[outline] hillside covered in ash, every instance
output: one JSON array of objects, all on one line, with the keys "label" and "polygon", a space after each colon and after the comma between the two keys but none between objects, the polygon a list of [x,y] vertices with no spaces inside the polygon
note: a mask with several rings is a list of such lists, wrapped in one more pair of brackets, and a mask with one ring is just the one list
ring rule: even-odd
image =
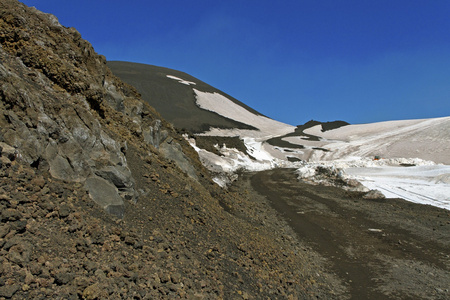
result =
[{"label": "hillside covered in ash", "polygon": [[251,299],[274,298],[306,299],[311,298],[339,298],[345,288],[331,275],[326,273],[321,258],[304,248],[263,199],[250,199],[245,190],[222,190],[212,181],[209,173],[200,163],[198,155],[179,133],[159,115],[157,111],[142,100],[136,90],[113,75],[107,66],[105,57],[97,54],[75,29],[61,26],[56,17],[25,6],[16,0],[2,0],[0,4],[0,229],[0,297],[18,299],[64,298],[69,299],[133,299],[177,298],[183,299],[236,298]]}]

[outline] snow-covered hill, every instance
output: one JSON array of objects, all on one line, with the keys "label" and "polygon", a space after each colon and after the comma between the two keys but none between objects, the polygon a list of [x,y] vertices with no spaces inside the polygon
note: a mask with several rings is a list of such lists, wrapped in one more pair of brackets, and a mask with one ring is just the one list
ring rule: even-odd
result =
[{"label": "snow-covered hill", "polygon": [[[395,121],[345,126],[333,129],[325,128],[321,125],[296,127],[273,120],[259,113],[233,98],[184,73],[153,67],[148,78],[158,78],[160,85],[164,85],[164,90],[181,90],[183,96],[164,94],[163,106],[171,112],[164,115],[164,109],[159,110],[167,120],[187,124],[193,128],[204,128],[202,132],[185,136],[197,151],[204,165],[217,174],[216,182],[224,186],[238,170],[256,171],[278,167],[298,168],[299,177],[314,179],[318,167],[331,170],[345,180],[355,179],[363,184],[367,189],[377,189],[387,197],[400,197],[411,201],[439,206],[450,210],[450,117],[432,119]],[[204,136],[224,138],[216,144],[213,151],[199,147],[196,142]],[[227,145],[227,137],[239,137],[245,146],[240,150]],[[147,83],[140,77],[139,82],[136,86],[145,97],[147,91],[143,87]],[[181,110],[190,107],[180,118],[180,113],[174,114],[173,109]],[[131,66],[121,63],[121,71]],[[156,97],[150,101],[159,101]],[[133,84],[133,77],[129,83]]]},{"label": "snow-covered hill", "polygon": [[[305,133],[318,136],[320,137],[320,141],[315,143],[311,141],[308,145],[327,148],[330,152],[314,152],[311,157],[312,160],[325,160],[340,159],[352,156],[365,157],[378,156],[388,158],[404,157],[411,158],[419,158],[445,164],[450,164],[450,117],[430,119],[393,121],[367,124],[345,126],[324,132],[322,132],[320,126],[315,126],[304,131]],[[290,142],[295,143],[299,141],[294,138],[287,138]]]}]

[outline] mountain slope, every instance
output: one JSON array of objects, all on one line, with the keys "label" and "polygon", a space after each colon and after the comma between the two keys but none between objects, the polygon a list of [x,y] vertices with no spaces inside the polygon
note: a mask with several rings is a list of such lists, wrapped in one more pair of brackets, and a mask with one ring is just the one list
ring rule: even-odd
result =
[{"label": "mountain slope", "polygon": [[224,191],[214,184],[209,173],[202,165],[197,154],[182,137],[150,106],[139,98],[135,89],[114,76],[106,65],[105,58],[97,54],[75,29],[62,26],[55,17],[28,7],[15,0],[1,0],[0,6],[0,298],[17,299],[47,299],[51,298],[80,299],[265,298],[337,298],[344,289],[339,282],[332,283],[320,259],[314,253],[302,251],[303,247],[262,198],[250,198],[245,191]]},{"label": "mountain slope", "polygon": [[[297,128],[266,118],[235,99],[187,74],[182,72],[159,67],[123,62],[108,62],[114,73],[135,86],[147,101],[159,109],[163,116],[180,128],[186,125],[185,129],[193,129],[196,134],[196,139],[201,140],[201,136],[220,137],[240,137],[248,151],[243,155],[249,155],[254,158],[258,156],[255,152],[264,152],[265,161],[272,161],[279,165],[289,161],[343,159],[356,156],[361,157],[381,156],[388,158],[419,158],[436,162],[450,164],[449,156],[444,154],[449,150],[450,143],[448,118],[424,120],[407,120],[348,126],[345,122],[340,121],[321,123],[314,127],[315,122],[310,122]],[[206,149],[212,150],[212,145],[206,146],[200,143]]]},{"label": "mountain slope", "polygon": [[214,113],[200,109],[196,104],[196,96],[193,88],[203,92],[214,93],[218,93],[255,114],[260,115],[259,113],[242,103],[207,84],[183,72],[161,67],[136,63],[115,61],[109,61],[107,64],[112,71],[124,81],[136,87],[142,96],[142,98],[163,115],[165,119],[172,123],[178,128],[183,128],[193,132],[201,132],[209,130],[210,127],[229,128],[254,129],[253,127],[241,122],[237,122]]}]

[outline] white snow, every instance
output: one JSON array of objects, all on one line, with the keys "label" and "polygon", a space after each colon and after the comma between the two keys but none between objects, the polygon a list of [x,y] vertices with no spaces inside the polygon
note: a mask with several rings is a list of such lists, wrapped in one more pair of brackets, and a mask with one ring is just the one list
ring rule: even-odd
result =
[{"label": "white snow", "polygon": [[179,83],[181,83],[187,85],[196,85],[196,83],[194,82],[189,81],[181,79],[181,78],[171,75],[167,75],[165,76],[171,79],[179,81]]},{"label": "white snow", "polygon": [[[190,141],[199,154],[202,163],[214,172],[232,174],[238,170],[258,171],[279,167],[295,167],[302,176],[314,179],[316,167],[320,165],[335,170],[345,178],[358,180],[368,189],[378,189],[388,198],[400,198],[417,203],[428,204],[450,210],[450,117],[430,119],[394,121],[355,125],[350,125],[323,132],[320,125],[307,129],[305,133],[320,137],[319,141],[306,140],[301,137],[284,138],[287,142],[304,146],[304,149],[276,147],[265,142],[270,138],[294,132],[295,127],[251,112],[218,93],[202,92],[193,88],[196,95],[197,104],[200,108],[211,111],[230,119],[253,126],[259,130],[226,129],[212,128],[202,135],[217,136],[240,136],[253,159],[238,150],[224,147],[220,148],[221,156],[196,147],[194,143]],[[219,176],[214,180],[223,187],[228,179]],[[302,162],[288,162],[287,157],[295,157],[305,160]],[[319,151],[317,147],[325,148],[330,151]],[[376,156],[381,156],[382,160],[372,160]],[[400,164],[415,165],[407,167]]]},{"label": "white snow", "polygon": [[194,139],[188,139],[188,141],[194,149],[198,152],[200,159],[205,166],[210,170],[217,173],[233,173],[239,170],[256,171],[268,170],[277,167],[287,167],[286,161],[280,160],[273,157],[260,148],[261,144],[255,141],[251,138],[248,138],[249,151],[257,160],[252,159],[246,154],[234,148],[228,148],[224,146],[218,149],[222,156],[221,156],[197,147]]},{"label": "white snow", "polygon": [[[321,132],[321,126],[319,125],[305,130],[305,133],[315,135],[322,138],[320,142],[317,142],[317,147],[323,147],[331,151],[327,152],[315,151],[309,159],[315,161],[341,159],[351,156],[368,157],[379,156],[387,158],[401,157],[410,158],[416,157],[438,163],[450,164],[450,117],[429,119],[393,121],[356,125],[349,125],[325,132]],[[289,141],[301,144],[302,140],[291,140]],[[308,145],[314,146],[314,142],[308,142]]]},{"label": "white snow", "polygon": [[230,119],[246,124],[250,125],[260,130],[266,137],[273,136],[283,135],[293,131],[296,127],[280,122],[276,121],[261,115],[257,115],[251,112],[222,95],[218,93],[203,92],[195,89],[193,89],[196,95],[197,104],[200,108],[211,111]]},{"label": "white snow", "polygon": [[350,179],[354,179],[361,183],[369,190],[378,190],[383,193],[386,198],[402,198],[412,202],[432,205],[450,210],[450,166],[435,163],[430,161],[426,161],[419,159],[390,159],[372,160],[368,158],[355,158],[352,160],[344,160],[313,162],[309,162],[297,169],[297,172],[301,178],[307,178],[313,181],[316,174],[316,168],[320,166],[337,171],[343,178]]},{"label": "white snow", "polygon": [[427,166],[399,167],[385,166],[387,167],[355,167],[343,169],[343,173],[357,180],[370,189],[375,189],[380,191],[388,198],[402,198],[412,202],[432,205],[450,210],[450,166],[440,165],[431,165]]}]

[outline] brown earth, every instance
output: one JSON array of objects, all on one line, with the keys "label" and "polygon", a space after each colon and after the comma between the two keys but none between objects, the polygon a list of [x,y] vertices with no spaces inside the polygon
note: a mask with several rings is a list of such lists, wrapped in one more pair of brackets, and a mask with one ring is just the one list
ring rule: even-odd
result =
[{"label": "brown earth", "polygon": [[399,199],[368,200],[363,198],[357,193],[350,193],[338,188],[307,184],[298,181],[292,169],[278,169],[254,174],[248,174],[238,184],[252,187],[254,193],[266,196],[272,206],[295,232],[295,238],[309,246],[312,250],[325,258],[329,267],[344,283],[349,291],[344,295],[354,299],[449,299],[450,265],[450,212],[440,208],[412,203]]},{"label": "brown earth", "polygon": [[206,190],[191,182],[177,180],[186,186],[176,184],[177,175],[168,173],[173,167],[166,163],[144,163],[135,150],[129,147],[127,158],[138,181],[137,188],[145,192],[136,203],[127,202],[123,220],[110,215],[92,201],[81,184],[52,179],[47,172],[26,165],[16,160],[9,162],[5,159],[0,169],[0,299],[44,299],[53,298],[76,299],[288,299],[342,299],[345,291],[338,279],[326,269],[320,256],[297,240],[294,233],[269,205],[266,199],[244,188],[232,189],[227,192],[211,186]]}]

